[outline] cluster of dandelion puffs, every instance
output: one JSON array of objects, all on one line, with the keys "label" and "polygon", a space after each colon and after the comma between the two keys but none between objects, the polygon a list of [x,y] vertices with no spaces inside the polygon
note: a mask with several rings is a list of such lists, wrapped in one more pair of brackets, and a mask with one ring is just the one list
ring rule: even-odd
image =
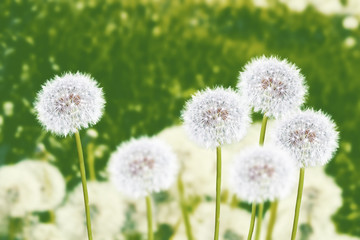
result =
[{"label": "cluster of dandelion puffs", "polygon": [[[178,176],[180,169],[176,154],[168,144],[155,137],[142,136],[120,143],[111,155],[107,165],[108,181],[101,182],[94,179],[87,183],[79,131],[97,123],[103,114],[105,102],[103,92],[96,81],[89,75],[77,72],[64,74],[46,82],[38,94],[35,103],[37,117],[43,127],[56,135],[65,137],[74,134],[79,158],[81,182],[64,200],[66,189],[65,181],[59,170],[47,162],[24,160],[13,166],[0,166],[0,219],[22,218],[33,212],[54,211],[56,217],[51,224],[37,221],[31,226],[24,229],[28,239],[81,239],[85,237],[92,240],[92,234],[97,239],[113,239],[121,234],[121,228],[125,220],[125,210],[121,194],[134,199],[145,198],[148,224],[148,239],[153,240],[151,198],[152,194],[169,189],[177,179],[181,206],[188,239],[192,239],[191,227],[181,177]],[[310,109],[302,110],[307,92],[305,80],[298,67],[284,59],[263,56],[252,59],[240,72],[236,90],[219,86],[198,91],[187,101],[181,114],[185,131],[190,139],[201,147],[216,150],[216,194],[214,239],[218,240],[223,231],[219,230],[220,216],[221,175],[222,155],[221,150],[224,145],[236,143],[244,139],[251,122],[251,109],[263,115],[259,144],[244,149],[233,157],[230,169],[225,169],[233,193],[242,200],[253,204],[251,224],[254,225],[256,205],[260,210],[258,221],[261,226],[262,204],[266,201],[274,202],[286,198],[294,187],[296,170],[300,169],[299,190],[302,185],[304,168],[324,165],[331,160],[338,146],[338,133],[335,124],[328,114]],[[264,145],[268,118],[275,119],[275,129],[270,129],[273,141]],[[299,214],[299,195],[298,199],[292,235],[295,240],[297,218]],[[256,240],[260,234],[260,230],[256,230]],[[249,240],[253,234],[250,226]]]}]

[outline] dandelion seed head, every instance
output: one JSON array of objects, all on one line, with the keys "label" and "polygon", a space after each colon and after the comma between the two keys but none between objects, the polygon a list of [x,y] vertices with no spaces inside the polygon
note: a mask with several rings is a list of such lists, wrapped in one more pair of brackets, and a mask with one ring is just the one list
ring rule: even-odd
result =
[{"label": "dandelion seed head", "polygon": [[230,182],[235,193],[241,198],[249,202],[255,202],[259,203],[265,201],[279,199],[283,198],[289,194],[294,184],[295,166],[295,162],[288,153],[274,146],[269,145],[267,146],[258,146],[246,149],[234,157],[234,162],[232,167],[230,170]]},{"label": "dandelion seed head", "polygon": [[250,123],[249,110],[247,104],[243,102],[237,93],[229,88],[225,89],[221,87],[218,87],[214,89],[207,89],[197,92],[186,104],[182,114],[182,118],[184,122],[184,126],[190,138],[201,146],[208,148],[213,148],[224,144],[228,144],[239,141],[243,138]]},{"label": "dandelion seed head", "polygon": [[240,72],[238,85],[237,85],[243,97],[247,99],[256,112],[260,112],[269,117],[273,117],[278,118],[284,114],[297,109],[304,103],[307,88],[304,82],[304,78],[297,67],[289,62],[285,59],[281,60],[273,56],[269,57],[262,56],[262,57],[252,59],[244,68],[243,72]]},{"label": "dandelion seed head", "polygon": [[297,163],[298,167],[303,167],[320,166],[324,165],[331,160],[338,147],[338,134],[335,124],[329,116],[319,111],[309,109],[305,111],[295,113],[283,118],[279,123],[274,133],[274,138],[277,144],[290,152]]},{"label": "dandelion seed head", "polygon": [[102,89],[98,87],[98,83],[88,75],[77,72],[78,73],[66,73],[61,76],[57,76],[53,79],[48,81],[43,85],[42,89],[38,94],[35,103],[35,107],[38,119],[45,129],[58,135],[65,136],[75,133],[79,129],[85,128],[98,122],[102,116],[105,103],[103,95]]},{"label": "dandelion seed head", "polygon": [[120,145],[117,149],[111,156],[108,169],[112,181],[119,191],[133,198],[144,197],[153,192],[157,192],[168,189],[175,180],[178,172],[178,163],[175,155],[169,146],[156,138],[142,137],[138,139],[133,139]]},{"label": "dandelion seed head", "polygon": [[56,226],[52,224],[38,223],[31,226],[25,228],[25,232],[28,240],[63,240],[67,239],[64,236]]}]

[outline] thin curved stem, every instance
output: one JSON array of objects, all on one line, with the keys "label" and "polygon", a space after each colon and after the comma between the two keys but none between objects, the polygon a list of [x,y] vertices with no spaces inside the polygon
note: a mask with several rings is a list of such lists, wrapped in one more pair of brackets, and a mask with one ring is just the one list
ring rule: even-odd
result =
[{"label": "thin curved stem", "polygon": [[81,141],[79,131],[75,132],[75,136],[78,154],[79,162],[83,191],[85,207],[86,219],[87,228],[88,238],[90,240],[92,240],[91,220],[90,213],[89,203],[87,185],[86,180],[86,176],[84,159],[83,154]]},{"label": "thin curved stem", "polygon": [[189,218],[189,215],[187,210],[187,206],[184,195],[184,186],[182,181],[181,174],[179,174],[178,179],[178,187],[180,200],[180,204],[182,212],[184,222],[186,231],[187,239],[189,240],[193,240],[193,238],[191,226]]},{"label": "thin curved stem", "polygon": [[252,211],[250,224],[248,236],[247,240],[251,240],[254,228],[255,223],[256,211],[256,203],[253,203],[252,206]]},{"label": "thin curved stem", "polygon": [[146,195],[146,201],[147,213],[148,229],[148,240],[153,240],[154,238],[152,226],[152,212],[151,199],[149,194],[147,197]]},{"label": "thin curved stem", "polygon": [[291,240],[295,240],[297,231],[298,221],[299,217],[300,209],[301,202],[303,189],[305,172],[305,168],[300,168],[299,181],[298,188],[296,205],[295,209],[295,213],[293,225],[292,231]]},{"label": "thin curved stem", "polygon": [[221,188],[221,148],[219,145],[217,148],[217,162],[216,185],[216,204],[215,221],[215,225],[214,240],[218,240],[219,238],[219,232],[220,214],[220,206]]},{"label": "thin curved stem", "polygon": [[264,205],[265,204],[261,203],[260,202],[259,207],[257,222],[256,231],[255,240],[259,240],[260,238],[261,230],[261,226],[262,222],[263,212]]},{"label": "thin curved stem", "polygon": [[276,219],[278,204],[278,200],[275,200],[275,201],[271,203],[270,213],[270,217],[268,226],[267,231],[266,240],[272,240],[272,235]]}]

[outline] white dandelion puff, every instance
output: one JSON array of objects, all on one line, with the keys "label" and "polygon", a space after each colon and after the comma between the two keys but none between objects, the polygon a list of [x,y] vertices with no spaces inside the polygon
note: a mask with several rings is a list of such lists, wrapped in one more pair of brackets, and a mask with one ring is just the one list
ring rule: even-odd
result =
[{"label": "white dandelion puff", "polygon": [[268,58],[264,56],[252,59],[248,64],[246,64],[242,72],[240,72],[238,85],[237,85],[242,95],[249,103],[253,107],[255,112],[261,112],[268,117],[273,117],[277,118],[284,114],[297,109],[304,103],[305,96],[307,92],[307,88],[304,82],[304,78],[297,67],[286,60],[285,59],[281,60],[273,56]]},{"label": "white dandelion puff", "polygon": [[76,74],[68,73],[61,76],[57,76],[53,79],[48,81],[43,85],[42,89],[38,94],[35,103],[35,107],[38,119],[45,129],[59,135],[68,136],[66,135],[72,134],[81,129],[85,128],[98,122],[102,115],[105,102],[103,95],[102,89],[98,87],[98,83],[88,75],[77,72]]},{"label": "white dandelion puff", "polygon": [[282,119],[278,124],[274,133],[275,143],[291,153],[296,162],[299,167],[323,166],[330,161],[338,147],[338,133],[336,130],[336,126],[329,116],[319,111],[309,110],[311,109],[293,114]]},{"label": "white dandelion puff", "polygon": [[175,180],[178,172],[178,165],[176,157],[171,148],[166,144],[156,138],[141,137],[141,138],[131,140],[120,145],[117,149],[111,156],[108,168],[111,180],[118,189],[118,190],[131,197],[137,198],[146,196],[150,193],[168,189]]},{"label": "white dandelion puff", "polygon": [[24,169],[24,171],[28,171],[33,174],[38,181],[40,189],[41,194],[41,198],[38,204],[37,211],[44,211],[53,209],[57,207],[63,200],[65,196],[66,190],[65,180],[60,171],[54,166],[47,162],[42,161],[30,160],[23,160],[17,164],[17,166]]},{"label": "white dandelion puff", "polygon": [[229,88],[225,89],[221,87],[218,87],[214,89],[207,89],[197,92],[186,104],[182,114],[182,118],[184,122],[184,126],[190,138],[201,146],[208,148],[214,148],[222,145],[240,141],[245,135],[251,120],[249,116],[249,109],[247,104],[241,101],[241,99],[237,93]]},{"label": "white dandelion puff", "polygon": [[33,211],[37,209],[41,196],[40,188],[40,184],[32,173],[26,170],[15,165],[16,166],[4,166],[0,168],[0,208],[0,212],[4,212],[7,216],[12,217],[24,217],[28,213]]},{"label": "white dandelion puff", "polygon": [[232,167],[230,170],[230,182],[232,185],[233,191],[242,199],[249,202],[255,202],[260,203],[266,201],[272,201],[276,199],[282,199],[288,195],[295,182],[294,178],[296,169],[295,162],[288,153],[274,146],[269,145],[267,146],[258,146],[246,149],[234,157],[234,162]]},{"label": "white dandelion puff", "polygon": [[[89,204],[93,235],[94,239],[113,239],[116,234],[120,231],[125,219],[125,214],[124,201],[116,189],[108,182],[96,182],[92,181],[87,184],[89,195],[91,200]],[[66,239],[71,240],[85,239],[87,235],[85,215],[83,201],[83,194],[82,185],[80,184],[71,192],[65,205],[60,208],[56,211],[56,219],[57,225],[62,232],[66,235]]]}]

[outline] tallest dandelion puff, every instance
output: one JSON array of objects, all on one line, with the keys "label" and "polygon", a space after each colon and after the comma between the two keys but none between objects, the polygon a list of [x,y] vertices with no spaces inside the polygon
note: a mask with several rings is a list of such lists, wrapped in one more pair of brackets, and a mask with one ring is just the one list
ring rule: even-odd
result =
[{"label": "tallest dandelion puff", "polygon": [[190,137],[201,146],[209,148],[216,148],[217,152],[217,158],[216,193],[216,204],[214,240],[219,239],[220,205],[221,183],[221,146],[224,144],[229,144],[233,142],[239,141],[243,138],[250,123],[249,110],[246,103],[245,105],[236,92],[230,89],[218,88],[213,89],[206,89],[205,91],[199,92],[189,101],[188,101],[182,114],[185,127]]},{"label": "tallest dandelion puff", "polygon": [[97,82],[87,75],[79,73],[72,74],[67,73],[62,76],[57,76],[44,84],[42,89],[38,94],[35,104],[35,108],[37,113],[37,117],[46,130],[61,136],[65,136],[75,134],[77,148],[79,160],[81,177],[83,189],[87,227],[89,240],[92,239],[90,212],[87,189],[85,168],[79,130],[87,127],[98,122],[102,116],[105,102],[103,95],[102,89],[98,87]]}]

